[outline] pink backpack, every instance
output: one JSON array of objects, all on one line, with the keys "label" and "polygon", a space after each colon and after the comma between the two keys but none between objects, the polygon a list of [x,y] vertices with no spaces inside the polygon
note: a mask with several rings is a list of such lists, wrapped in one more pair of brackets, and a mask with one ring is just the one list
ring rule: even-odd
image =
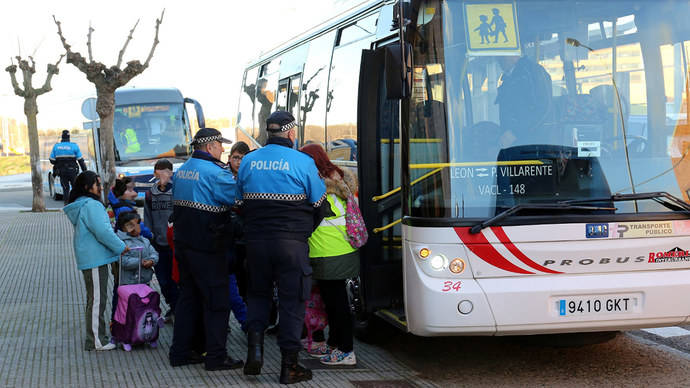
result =
[{"label": "pink backpack", "polygon": [[304,324],[307,330],[307,349],[312,349],[313,337],[313,333],[316,331],[325,329],[328,324],[328,318],[325,310],[325,306],[321,297],[319,287],[315,285],[312,288],[310,297],[305,303],[305,313]]},{"label": "pink backpack", "polygon": [[367,229],[360,210],[354,195],[350,192],[347,197],[346,210],[346,215],[345,213],[347,235],[350,245],[354,248],[359,248],[366,244],[368,237]]}]

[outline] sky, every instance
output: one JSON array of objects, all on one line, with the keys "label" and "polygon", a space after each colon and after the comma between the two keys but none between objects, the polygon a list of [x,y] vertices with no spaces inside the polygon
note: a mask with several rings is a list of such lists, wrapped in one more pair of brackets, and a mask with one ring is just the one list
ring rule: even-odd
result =
[{"label": "sky", "polygon": [[[260,0],[247,1],[187,0],[124,0],[118,1],[42,0],[4,2],[0,18],[0,116],[11,117],[25,121],[22,98],[15,95],[11,86],[9,74],[4,70],[18,54],[25,58],[31,54],[36,62],[36,72],[33,78],[33,88],[40,88],[45,81],[47,63],[56,63],[63,50],[52,15],[61,22],[63,34],[74,50],[87,57],[87,35],[90,24],[95,30],[92,35],[93,58],[109,67],[116,64],[118,55],[132,27],[140,20],[126,51],[123,62],[138,59],[143,63],[148,55],[153,42],[156,20],[165,8],[165,14],[159,33],[159,43],[148,68],[124,87],[178,87],[184,96],[196,99],[201,103],[208,118],[235,117],[243,70],[247,63],[266,51],[337,14],[363,2],[363,0]],[[78,69],[64,60],[59,65],[60,72],[51,81],[52,91],[38,98],[38,129],[80,127],[85,119],[81,113],[81,105],[85,98],[95,96],[95,88]],[[18,82],[22,84],[21,75],[17,72]]]}]

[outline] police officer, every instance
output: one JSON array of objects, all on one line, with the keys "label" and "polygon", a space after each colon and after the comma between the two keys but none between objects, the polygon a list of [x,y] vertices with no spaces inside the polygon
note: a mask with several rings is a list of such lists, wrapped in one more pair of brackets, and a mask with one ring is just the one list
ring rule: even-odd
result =
[{"label": "police officer", "polygon": [[280,383],[289,384],[312,379],[312,372],[298,364],[298,354],[301,348],[300,338],[305,312],[305,301],[311,291],[311,268],[309,263],[307,239],[322,219],[321,207],[325,198],[325,186],[311,157],[294,149],[293,144],[296,137],[295,118],[289,112],[277,111],[270,115],[266,121],[269,135],[266,146],[244,156],[237,178],[237,197],[241,202],[248,261],[248,353],[244,375],[259,375],[263,364],[263,347],[264,331],[268,324],[273,292],[274,282],[278,283],[279,312],[280,320],[278,342],[282,355]]},{"label": "police officer", "polygon": [[70,132],[67,130],[62,130],[61,142],[55,144],[51,152],[49,159],[51,164],[54,165],[53,172],[55,176],[59,176],[63,191],[63,199],[66,206],[67,204],[71,188],[73,186],[80,166],[82,171],[86,171],[86,165],[79,147],[76,143],[70,142]]},{"label": "police officer", "polygon": [[222,370],[239,368],[243,365],[243,361],[233,359],[227,355],[226,343],[229,314],[229,270],[225,254],[231,241],[230,207],[235,203],[235,179],[220,160],[223,150],[222,143],[230,143],[218,130],[211,128],[202,128],[196,134],[191,144],[195,148],[192,157],[180,167],[174,175],[173,188],[173,215],[175,252],[180,275],[180,293],[176,309],[172,343],[169,356],[171,367],[201,362],[201,358],[193,356],[194,341],[199,337],[195,330],[199,317],[203,316],[206,356],[204,360],[206,370]]}]

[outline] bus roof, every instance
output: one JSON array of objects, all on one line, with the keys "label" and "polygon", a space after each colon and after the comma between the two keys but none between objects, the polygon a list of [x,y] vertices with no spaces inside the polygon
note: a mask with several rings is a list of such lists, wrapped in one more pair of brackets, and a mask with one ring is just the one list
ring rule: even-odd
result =
[{"label": "bus roof", "polygon": [[184,103],[184,98],[181,92],[176,88],[126,88],[124,89],[117,89],[115,93],[115,101],[116,105],[126,105],[148,103]]},{"label": "bus roof", "polygon": [[246,68],[250,68],[284,52],[301,43],[312,39],[326,32],[346,24],[355,16],[383,6],[383,5],[396,2],[394,0],[371,0],[364,1],[345,11],[311,28],[291,39],[262,54],[256,59],[248,63]]}]

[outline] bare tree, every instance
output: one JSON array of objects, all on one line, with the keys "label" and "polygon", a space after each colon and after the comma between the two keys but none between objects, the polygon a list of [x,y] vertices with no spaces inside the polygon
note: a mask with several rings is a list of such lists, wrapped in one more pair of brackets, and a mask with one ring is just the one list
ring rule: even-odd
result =
[{"label": "bare tree", "polygon": [[[132,79],[143,72],[148,66],[154,54],[155,49],[159,42],[158,38],[159,28],[162,22],[165,10],[163,10],[160,17],[156,20],[154,41],[148,56],[144,64],[137,60],[127,62],[126,67],[121,69],[124,53],[140,20],[136,21],[118,55],[118,60],[116,65],[108,67],[101,63],[93,60],[91,38],[94,30],[90,25],[87,36],[88,60],[79,53],[73,51],[63,35],[60,22],[53,16],[58,29],[58,34],[66,51],[67,62],[72,64],[85,74],[87,79],[95,85],[97,94],[96,109],[100,119],[100,148],[103,165],[102,169],[104,173],[104,187],[109,190],[113,185],[116,177],[113,127],[115,104],[114,94],[116,89],[127,84]],[[107,197],[107,189],[103,196]]]},{"label": "bare tree", "polygon": [[[53,76],[59,73],[58,65],[64,56],[63,54],[56,63],[47,65],[47,76],[43,86],[37,89],[32,86],[32,79],[33,75],[36,71],[34,59],[30,56],[28,57],[29,61],[17,56],[18,66],[13,63],[5,69],[9,73],[15,94],[24,98],[24,110],[27,120],[29,142],[32,186],[33,195],[32,208],[32,212],[43,212],[46,210],[43,195],[42,173],[40,163],[38,131],[37,130],[37,116],[38,112],[37,103],[37,97],[52,90],[50,83]],[[17,67],[22,71],[23,79],[23,90],[19,85],[16,77]]]}]

